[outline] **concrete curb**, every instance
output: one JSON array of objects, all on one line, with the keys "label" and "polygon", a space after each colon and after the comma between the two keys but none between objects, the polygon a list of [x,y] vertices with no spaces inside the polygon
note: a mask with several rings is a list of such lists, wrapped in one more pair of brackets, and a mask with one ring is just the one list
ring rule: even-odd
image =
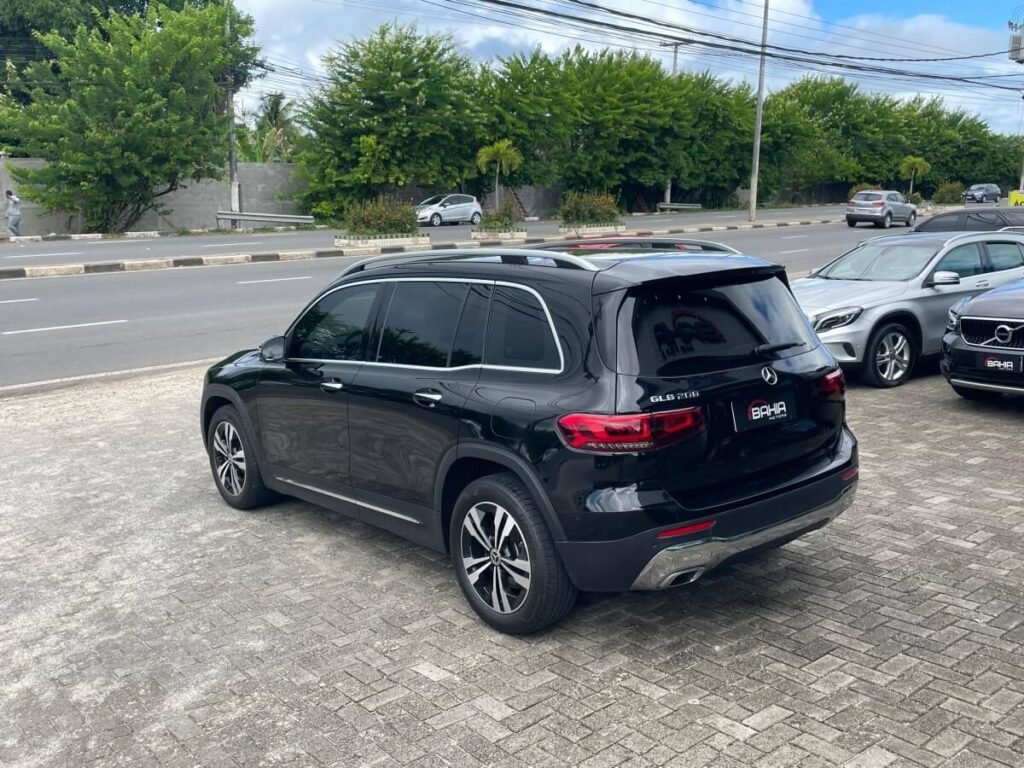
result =
[{"label": "concrete curb", "polygon": [[[151,231],[127,232],[115,235],[94,233],[84,234],[64,234],[30,235],[10,237],[0,237],[0,242],[18,243],[64,241],[88,241],[163,238],[183,236],[178,231],[161,231],[153,230]],[[220,234],[229,235],[233,233],[250,233],[258,231],[254,229],[225,230],[221,229],[197,229],[188,231],[190,235]],[[265,228],[271,232],[282,232],[297,231],[298,227],[280,226]],[[325,225],[315,225],[313,229],[318,230],[330,229]]]},{"label": "concrete curb", "polygon": [[[81,264],[0,268],[0,280],[26,278],[51,277],[172,269],[176,268],[218,266],[331,258],[353,258],[384,254],[438,250],[465,249],[525,245],[566,241],[564,236],[538,236],[511,240],[475,240],[431,244],[428,250],[420,246],[397,246],[378,248],[307,250],[245,254],[230,254],[207,256],[189,256],[159,259],[114,261]],[[805,226],[843,222],[843,217],[811,220],[757,223],[738,225],[692,227],[626,232],[627,236],[645,237],[787,227]]]}]

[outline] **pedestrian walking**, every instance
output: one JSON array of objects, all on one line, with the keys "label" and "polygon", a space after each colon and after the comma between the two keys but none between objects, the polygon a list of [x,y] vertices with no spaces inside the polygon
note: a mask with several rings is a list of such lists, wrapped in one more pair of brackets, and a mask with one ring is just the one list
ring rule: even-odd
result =
[{"label": "pedestrian walking", "polygon": [[21,214],[20,203],[20,199],[9,188],[6,192],[7,208],[6,212],[7,226],[10,231],[12,237],[20,235]]}]

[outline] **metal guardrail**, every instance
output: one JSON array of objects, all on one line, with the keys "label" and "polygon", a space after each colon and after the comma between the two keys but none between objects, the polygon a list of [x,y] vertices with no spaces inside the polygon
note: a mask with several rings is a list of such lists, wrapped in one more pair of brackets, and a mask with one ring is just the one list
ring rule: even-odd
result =
[{"label": "metal guardrail", "polygon": [[671,203],[667,203],[661,202],[657,204],[657,210],[660,212],[664,210],[697,210],[702,209],[702,204]]},{"label": "metal guardrail", "polygon": [[216,215],[217,221],[246,221],[269,222],[277,222],[289,224],[313,224],[314,220],[313,216],[304,215],[282,214],[273,214],[250,212],[246,212],[218,211]]}]

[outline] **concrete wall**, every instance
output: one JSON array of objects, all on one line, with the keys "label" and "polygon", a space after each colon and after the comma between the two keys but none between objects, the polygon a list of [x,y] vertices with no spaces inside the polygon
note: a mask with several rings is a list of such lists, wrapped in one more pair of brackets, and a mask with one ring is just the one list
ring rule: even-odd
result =
[{"label": "concrete wall", "polygon": [[[217,227],[216,211],[230,209],[230,189],[227,180],[208,180],[199,183],[188,182],[187,187],[162,198],[161,204],[168,211],[163,214],[152,212],[145,215],[132,230],[137,231],[175,231],[181,229],[208,229]],[[299,213],[293,198],[303,185],[295,176],[295,164],[279,163],[270,164],[238,163],[242,211],[289,214]],[[22,195],[22,235],[71,234],[82,232],[80,218],[67,214],[44,214],[38,204],[26,200]],[[34,159],[10,158],[0,164],[0,189],[18,189],[6,166],[35,168],[44,165],[45,161]],[[0,237],[7,235],[5,221],[0,227]]]}]

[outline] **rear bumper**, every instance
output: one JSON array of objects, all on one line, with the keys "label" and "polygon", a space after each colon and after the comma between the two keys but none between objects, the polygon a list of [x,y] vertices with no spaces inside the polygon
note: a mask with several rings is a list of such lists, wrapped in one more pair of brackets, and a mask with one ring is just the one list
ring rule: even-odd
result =
[{"label": "rear bumper", "polygon": [[742,553],[758,549],[777,542],[785,542],[822,527],[847,510],[853,502],[856,490],[856,481],[845,488],[837,499],[821,507],[783,522],[754,532],[729,539],[715,540],[676,545],[663,550],[653,557],[633,582],[631,590],[653,590],[662,589],[678,583],[692,583],[705,572]]},{"label": "rear bumper", "polygon": [[715,522],[711,529],[666,539],[657,536],[673,526],[648,529],[626,538],[608,541],[562,541],[557,545],[564,564],[575,585],[583,591],[620,592],[630,590],[660,589],[671,585],[682,572],[693,572],[694,578],[742,553],[778,542],[783,543],[825,525],[849,507],[855,495],[858,460],[856,439],[845,429],[833,459],[816,473],[799,484],[700,518],[695,516],[687,522]]},{"label": "rear bumper", "polygon": [[881,223],[885,218],[887,214],[891,216],[887,211],[883,210],[876,214],[856,213],[846,213],[846,221]]}]

